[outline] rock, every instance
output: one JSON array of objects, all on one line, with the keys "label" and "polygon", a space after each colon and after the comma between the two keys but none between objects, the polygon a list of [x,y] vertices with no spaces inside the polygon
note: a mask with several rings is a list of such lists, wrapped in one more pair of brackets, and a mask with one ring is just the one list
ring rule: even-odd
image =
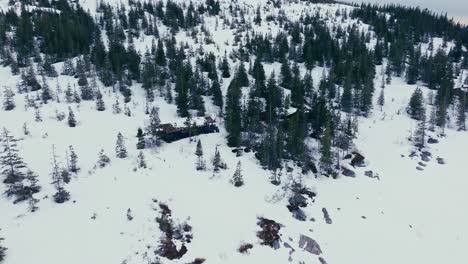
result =
[{"label": "rock", "polygon": [[291,211],[294,218],[300,221],[306,221],[307,217],[303,210],[301,209],[298,209]]},{"label": "rock", "polygon": [[430,157],[433,155],[431,153],[427,151],[423,151],[421,154],[421,158],[424,162],[428,162],[430,161]]},{"label": "rock", "polygon": [[246,244],[243,244],[239,247],[238,252],[243,253],[241,254],[248,253],[249,250],[253,248],[253,245],[249,243],[244,243]]},{"label": "rock", "polygon": [[430,144],[436,144],[440,142],[436,139],[430,137],[429,139],[428,137],[427,143]]},{"label": "rock", "polygon": [[309,237],[304,235],[300,235],[299,243],[299,247],[312,254],[318,255],[322,254],[322,252],[318,243],[313,239]]},{"label": "rock", "polygon": [[366,171],[364,172],[365,176],[372,178],[373,178],[373,171]]},{"label": "rock", "polygon": [[352,152],[352,153],[354,156],[351,161],[350,164],[354,167],[356,166],[361,167],[365,166],[364,162],[365,158],[364,156],[357,152]]},{"label": "rock", "polygon": [[327,264],[327,263],[324,258],[320,257],[318,258],[321,264]]},{"label": "rock", "polygon": [[281,225],[275,221],[270,219],[264,218],[259,218],[259,220],[257,224],[263,229],[257,232],[257,237],[262,241],[261,244],[263,245],[267,245],[277,250],[280,246],[279,242],[280,240],[279,230],[281,229]]},{"label": "rock", "polygon": [[204,258],[197,258],[191,263],[196,264],[201,264],[205,262],[207,260]]},{"label": "rock", "polygon": [[443,158],[439,157],[437,157],[437,160],[438,164],[442,164],[441,165],[445,164],[445,160]]},{"label": "rock", "polygon": [[322,210],[324,217],[326,223],[328,224],[332,224],[332,219],[330,217],[328,212],[326,208],[322,208]]},{"label": "rock", "polygon": [[423,171],[424,169],[418,166],[415,168],[420,171]]},{"label": "rock", "polygon": [[355,172],[345,167],[342,167],[342,174],[347,177],[354,177],[356,176]]}]

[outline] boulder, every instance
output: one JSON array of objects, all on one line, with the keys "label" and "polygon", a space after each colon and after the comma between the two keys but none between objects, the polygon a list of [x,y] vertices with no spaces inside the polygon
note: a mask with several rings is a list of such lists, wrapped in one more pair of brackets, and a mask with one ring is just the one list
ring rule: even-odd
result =
[{"label": "boulder", "polygon": [[322,254],[322,252],[318,243],[313,239],[309,237],[304,235],[300,235],[299,243],[299,247],[312,254],[318,255]]},{"label": "boulder", "polygon": [[257,237],[262,241],[261,244],[263,245],[267,245],[277,250],[280,246],[279,242],[280,240],[279,230],[281,229],[281,225],[275,221],[270,219],[264,218],[259,218],[259,220],[257,224],[261,227],[261,230],[257,232]]},{"label": "boulder", "polygon": [[238,251],[243,254],[246,253],[248,253],[251,248],[252,250],[253,246],[253,245],[249,243],[244,243],[246,244],[242,244],[239,248]]},{"label": "boulder", "polygon": [[349,169],[345,167],[342,167],[342,174],[347,177],[356,177],[356,175],[354,171]]},{"label": "boulder", "polygon": [[330,217],[328,212],[326,208],[322,208],[322,210],[324,217],[326,223],[328,224],[332,224],[332,219]]},{"label": "boulder", "polygon": [[364,159],[365,161],[365,157],[359,153],[357,152],[352,152],[353,156],[354,156],[351,160],[350,164],[354,167],[356,166],[361,167],[365,166]]}]

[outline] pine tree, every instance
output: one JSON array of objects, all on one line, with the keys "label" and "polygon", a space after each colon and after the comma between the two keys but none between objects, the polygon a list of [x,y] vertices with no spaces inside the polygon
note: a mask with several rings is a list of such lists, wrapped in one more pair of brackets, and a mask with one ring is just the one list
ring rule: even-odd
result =
[{"label": "pine tree", "polygon": [[26,169],[26,165],[23,160],[19,155],[19,152],[17,144],[18,140],[14,138],[6,128],[4,128],[1,135],[0,141],[2,145],[0,151],[1,157],[0,155],[1,174],[4,178],[3,181],[5,184],[14,185],[20,183],[24,178],[24,170]]},{"label": "pine tree", "polygon": [[350,81],[346,80],[344,86],[343,93],[341,97],[341,110],[347,113],[351,113],[353,109],[353,97],[351,85]]},{"label": "pine tree", "polygon": [[320,165],[322,169],[324,174],[329,175],[332,173],[332,165],[333,163],[331,145],[332,147],[332,138],[330,124],[328,123],[320,140]]},{"label": "pine tree", "polygon": [[70,145],[68,149],[69,150],[68,153],[69,153],[68,158],[68,169],[70,172],[77,173],[80,169],[78,166],[78,157],[74,150],[73,146]]},{"label": "pine tree", "polygon": [[147,168],[147,166],[145,158],[143,151],[140,151],[137,157],[137,167],[140,168]]},{"label": "pine tree", "polygon": [[422,92],[420,88],[418,87],[413,93],[410,99],[409,104],[407,110],[412,119],[419,120],[423,117],[422,116],[424,108],[424,100]]},{"label": "pine tree", "polygon": [[379,94],[378,100],[377,102],[380,107],[380,110],[383,111],[383,107],[385,103],[385,100],[384,89],[381,89],[380,96]]},{"label": "pine tree", "polygon": [[123,111],[122,110],[120,106],[120,102],[118,98],[116,98],[116,100],[114,104],[112,106],[113,114],[119,114]]},{"label": "pine tree", "polygon": [[4,239],[5,238],[0,237],[0,263],[5,259],[6,253],[7,248],[3,247],[1,243]]},{"label": "pine tree", "polygon": [[56,192],[53,196],[56,203],[63,203],[69,200],[70,198],[70,194],[64,189],[65,182],[59,162],[57,161],[57,157],[55,151],[55,146],[53,146],[52,155],[52,169],[51,173],[52,179],[52,183],[54,186],[56,190]]},{"label": "pine tree", "polygon": [[226,169],[227,166],[225,164],[222,159],[219,151],[217,147],[216,147],[214,156],[212,160],[213,172],[216,173],[220,171],[220,169]]},{"label": "pine tree", "polygon": [[458,130],[461,131],[465,131],[466,129],[466,95],[463,91],[459,96],[458,98],[457,111],[457,122],[456,120]]},{"label": "pine tree", "polygon": [[43,121],[41,113],[40,108],[39,106],[35,106],[35,110],[34,117],[36,122],[41,122]]},{"label": "pine tree", "polygon": [[153,106],[150,112],[148,124],[146,128],[146,132],[151,136],[152,143],[155,145],[159,145],[159,139],[158,137],[159,129],[161,122],[159,116],[159,108]]},{"label": "pine tree", "polygon": [[415,146],[419,148],[423,148],[425,146],[426,132],[426,117],[425,110],[423,110],[418,121],[417,129],[416,130],[413,137],[413,142]]},{"label": "pine tree", "polygon": [[203,151],[202,147],[201,140],[198,140],[196,148],[195,155],[197,156],[196,169],[199,170],[205,170],[206,168],[205,160],[203,158]]},{"label": "pine tree", "polygon": [[35,199],[34,194],[39,192],[42,188],[38,183],[38,177],[35,173],[30,170],[29,169],[26,173],[25,180],[26,183],[23,188],[22,192],[21,192],[23,197],[20,199],[25,200],[27,200],[30,213],[31,212],[35,212],[38,208],[37,204],[40,200],[36,198]]},{"label": "pine tree", "polygon": [[110,163],[110,159],[105,153],[103,149],[102,148],[98,154],[98,161],[97,163],[100,168],[104,168],[108,164]]},{"label": "pine tree", "polygon": [[241,127],[242,121],[241,114],[242,110],[240,100],[242,94],[240,85],[238,83],[237,78],[234,78],[228,88],[226,97],[225,116],[225,126],[228,133],[228,145],[232,147],[236,147],[240,145],[241,141]]},{"label": "pine tree", "polygon": [[245,185],[244,184],[241,167],[241,163],[242,162],[238,161],[235,172],[232,178],[232,182],[235,187],[239,187],[243,185]]},{"label": "pine tree", "polygon": [[116,157],[121,158],[121,159],[126,158],[128,154],[126,149],[123,135],[119,132],[117,135],[116,146],[115,150],[116,152]]},{"label": "pine tree", "polygon": [[158,39],[157,49],[156,52],[155,57],[155,61],[157,65],[162,67],[166,66],[166,59],[163,44],[161,40],[162,39]]},{"label": "pine tree", "polygon": [[145,140],[143,130],[140,128],[138,128],[137,133],[137,146],[136,144],[137,149],[144,149],[146,145],[145,144]]},{"label": "pine tree", "polygon": [[5,111],[9,111],[13,110],[16,106],[14,99],[14,92],[8,87],[4,87],[3,96],[3,108]]},{"label": "pine tree", "polygon": [[103,100],[103,97],[99,89],[96,94],[96,110],[99,111],[105,111],[106,107],[105,109],[105,104]]},{"label": "pine tree", "polygon": [[69,127],[76,127],[77,122],[76,121],[74,113],[71,108],[70,106],[68,109],[69,114],[68,112],[68,122],[67,120]]},{"label": "pine tree", "polygon": [[50,100],[52,99],[52,95],[48,84],[46,79],[44,75],[42,75],[42,84],[43,82],[41,93],[41,99],[44,104],[47,104],[49,100]]},{"label": "pine tree", "polygon": [[256,11],[256,15],[254,19],[254,23],[259,26],[261,25],[261,21],[262,21],[261,17],[261,13],[260,6],[258,6]]},{"label": "pine tree", "polygon": [[222,78],[229,78],[231,77],[229,63],[227,57],[227,55],[226,52],[223,58],[223,61],[222,61],[220,69],[222,73]]}]

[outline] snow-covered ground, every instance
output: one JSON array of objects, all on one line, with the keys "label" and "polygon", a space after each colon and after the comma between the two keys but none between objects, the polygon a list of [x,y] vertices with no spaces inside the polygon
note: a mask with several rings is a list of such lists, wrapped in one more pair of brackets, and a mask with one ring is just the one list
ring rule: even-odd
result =
[{"label": "snow-covered ground", "polygon": [[[298,241],[301,234],[314,238],[321,246],[323,258],[330,264],[359,263],[426,263],[468,263],[468,255],[465,248],[468,243],[468,211],[464,205],[468,199],[468,178],[465,168],[468,133],[447,129],[445,138],[436,136],[441,143],[429,146],[432,157],[421,172],[417,168],[420,157],[409,157],[412,148],[408,138],[416,124],[403,112],[416,86],[409,86],[399,77],[385,88],[386,103],[382,111],[376,107],[371,116],[360,120],[356,148],[366,156],[366,168],[356,168],[356,178],[340,176],[337,180],[300,174],[297,170],[283,176],[283,185],[289,177],[300,178],[317,192],[316,201],[305,209],[308,221],[301,222],[292,218],[286,206],[288,200],[282,187],[269,184],[269,172],[261,169],[252,152],[238,158],[225,143],[225,132],[199,136],[208,164],[218,147],[229,168],[215,175],[210,171],[195,171],[195,141],[187,139],[144,151],[148,169],[136,169],[136,128],[145,126],[145,98],[139,84],[132,87],[133,95],[129,106],[133,116],[113,115],[111,106],[117,98],[106,88],[102,88],[107,109],[103,112],[96,112],[94,101],[71,105],[79,122],[76,128],[67,127],[66,120],[60,122],[55,119],[55,110],[68,112],[67,104],[51,102],[40,109],[44,122],[34,122],[34,109],[24,110],[24,94],[15,94],[16,110],[0,112],[0,127],[5,127],[20,140],[21,154],[31,169],[37,173],[43,189],[39,194],[39,211],[29,213],[26,204],[14,204],[3,196],[0,200],[0,236],[5,237],[4,246],[8,247],[7,264],[45,263],[52,264],[65,262],[71,264],[96,263],[111,264],[120,263],[137,264],[152,261],[161,233],[155,220],[159,213],[156,201],[168,204],[178,222],[187,221],[193,228],[193,242],[187,245],[189,251],[182,259],[173,261],[162,259],[163,263],[188,263],[199,257],[206,258],[206,263],[289,263],[320,263],[318,257],[299,248]],[[71,144],[79,157],[80,171],[65,188],[71,193],[71,201],[56,205],[50,198],[54,193],[50,177],[52,145],[56,149],[60,162],[65,163],[65,150]],[[282,240],[296,249],[292,254],[284,244],[277,250],[261,245],[256,235],[258,216],[273,219],[282,224]],[[213,34],[215,45],[207,46],[205,50],[222,53],[233,48],[224,44],[233,40],[232,31],[220,29]],[[154,105],[159,107],[162,123],[184,122],[176,115],[176,107],[157,97]],[[126,159],[116,159],[114,149],[118,131],[124,135],[129,154]],[[5,85],[15,89],[18,76],[11,76],[10,69],[1,67],[0,100]],[[242,162],[245,186],[235,189],[230,182],[238,161]],[[111,159],[111,165],[103,169],[95,167],[101,148]],[[345,6],[312,5],[310,8],[332,13]],[[298,18],[302,10],[298,3],[284,7],[291,15]],[[236,251],[242,243],[252,243],[254,247],[247,256]],[[75,78],[60,76],[58,80],[63,91],[69,83],[77,83]],[[151,39],[142,38],[135,44],[141,52],[151,45]],[[332,219],[332,224],[326,224],[321,210],[326,207]],[[271,71],[279,72],[279,64],[265,65],[267,77]],[[176,40],[196,45],[181,31]],[[275,26],[264,23],[259,32],[276,31]],[[323,68],[315,68],[313,75],[316,84],[320,79]],[[207,101],[207,113],[216,114],[218,110]],[[32,134],[24,137],[22,130],[25,121]],[[379,179],[365,176],[364,172],[371,170],[379,175]],[[95,10],[95,1],[84,1],[91,11]],[[214,32],[215,19],[206,22]],[[446,165],[438,164],[436,157],[444,158]],[[127,209],[132,211],[133,221],[127,219]],[[50,80],[49,85],[55,91],[56,80]],[[251,8],[252,14],[257,6],[256,1]],[[227,78],[223,84],[225,90],[229,82]],[[367,25],[361,25],[361,29],[367,30]],[[3,183],[0,192],[5,192]]]}]

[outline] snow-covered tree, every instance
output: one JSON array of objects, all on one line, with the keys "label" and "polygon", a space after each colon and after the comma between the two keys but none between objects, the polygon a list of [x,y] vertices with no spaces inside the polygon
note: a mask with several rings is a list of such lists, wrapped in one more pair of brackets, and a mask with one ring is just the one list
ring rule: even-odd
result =
[{"label": "snow-covered tree", "polygon": [[68,169],[70,172],[77,173],[80,169],[78,166],[78,156],[74,150],[73,146],[70,145],[68,149]]},{"label": "snow-covered tree", "polygon": [[76,127],[77,122],[73,111],[70,106],[68,109],[68,122],[67,120],[69,127]]},{"label": "snow-covered tree", "polygon": [[102,148],[98,154],[98,160],[97,165],[101,168],[103,168],[109,164],[111,160],[110,159],[105,153],[103,149]]},{"label": "snow-covered tree", "polygon": [[459,96],[458,98],[457,109],[457,117],[456,121],[457,127],[459,131],[465,131],[466,129],[466,94],[462,92]]},{"label": "snow-covered tree", "polygon": [[116,146],[115,150],[116,152],[116,157],[121,158],[126,158],[128,154],[127,155],[127,150],[125,146],[125,143],[123,135],[119,132],[117,135]]},{"label": "snow-covered tree", "polygon": [[105,109],[105,103],[104,103],[102,94],[99,89],[96,93],[96,107],[97,111],[105,111],[106,107]]},{"label": "snow-covered tree", "polygon": [[16,106],[14,99],[14,92],[8,87],[4,87],[3,96],[3,108],[5,111],[9,111],[13,110]]},{"label": "snow-covered tree", "polygon": [[425,146],[426,134],[426,117],[425,110],[423,110],[418,121],[417,127],[414,134],[413,139],[413,143],[416,147],[421,148],[422,148]]},{"label": "snow-covered tree", "polygon": [[159,143],[158,134],[160,123],[161,123],[159,115],[159,108],[155,107],[152,107],[150,112],[148,124],[146,128],[147,133],[151,136],[152,143],[158,145]]},{"label": "snow-covered tree", "polygon": [[232,182],[235,187],[239,187],[243,185],[244,184],[243,175],[242,177],[241,163],[242,162],[238,161],[235,172],[232,178]]},{"label": "snow-covered tree", "polygon": [[147,168],[145,157],[143,151],[140,151],[137,157],[137,167],[140,168]]},{"label": "snow-covered tree", "polygon": [[137,149],[144,149],[146,145],[143,131],[141,128],[138,128],[137,133],[137,143],[136,145]]},{"label": "snow-covered tree", "polygon": [[58,158],[55,152],[55,146],[53,146],[52,153],[52,158],[51,162],[52,166],[51,172],[52,182],[53,185],[56,190],[56,192],[53,196],[55,202],[58,203],[63,203],[69,200],[70,198],[70,194],[66,191],[64,187],[65,183],[64,175],[62,173],[62,169],[58,160],[56,159]]},{"label": "snow-covered tree", "polygon": [[203,150],[201,142],[201,140],[198,140],[196,148],[195,155],[197,156],[196,169],[199,170],[205,170],[206,168],[206,163],[203,157]]},{"label": "snow-covered tree", "polygon": [[0,263],[4,261],[6,254],[6,252],[7,248],[3,247],[2,242],[5,239],[1,237],[0,238]]}]

